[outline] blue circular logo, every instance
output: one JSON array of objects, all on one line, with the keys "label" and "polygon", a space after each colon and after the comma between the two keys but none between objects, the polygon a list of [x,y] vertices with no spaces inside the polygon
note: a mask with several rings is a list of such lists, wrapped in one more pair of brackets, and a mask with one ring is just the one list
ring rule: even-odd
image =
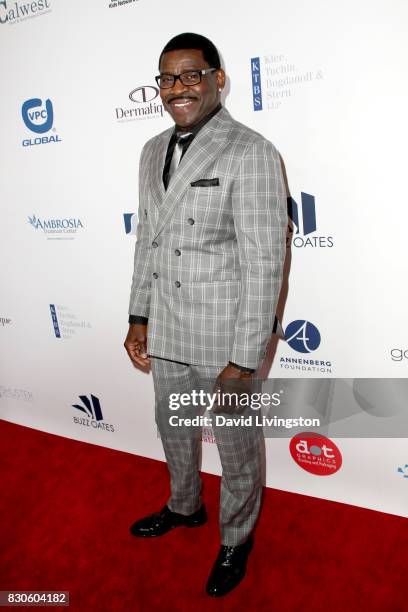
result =
[{"label": "blue circular logo", "polygon": [[21,112],[23,120],[27,128],[35,133],[43,134],[51,129],[53,125],[53,106],[50,99],[45,99],[45,108],[42,108],[43,102],[40,98],[34,98],[27,100],[23,103]]},{"label": "blue circular logo", "polygon": [[314,324],[305,320],[295,320],[288,325],[285,331],[285,338],[290,347],[300,353],[309,353],[315,350],[319,347],[321,340],[320,332]]}]

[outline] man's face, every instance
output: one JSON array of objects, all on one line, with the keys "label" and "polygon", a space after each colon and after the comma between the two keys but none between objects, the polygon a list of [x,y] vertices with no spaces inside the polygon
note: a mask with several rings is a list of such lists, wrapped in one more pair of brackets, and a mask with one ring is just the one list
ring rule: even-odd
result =
[{"label": "man's face", "polygon": [[[160,89],[160,95],[165,108],[179,127],[187,129],[195,125],[216,107],[220,98],[220,90],[224,87],[225,79],[224,71],[221,69],[202,76],[201,83],[191,86],[182,84],[180,80],[176,80],[172,88]],[[201,50],[189,49],[170,51],[163,55],[160,64],[160,74],[179,75],[186,71],[212,68],[204,59]]]}]

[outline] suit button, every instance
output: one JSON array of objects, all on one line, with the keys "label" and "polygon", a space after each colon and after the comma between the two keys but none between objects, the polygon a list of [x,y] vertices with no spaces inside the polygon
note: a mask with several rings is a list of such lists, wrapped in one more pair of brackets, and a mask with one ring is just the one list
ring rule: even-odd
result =
[{"label": "suit button", "polygon": [[194,225],[195,222],[193,218],[188,218],[188,220],[187,220],[190,225]]},{"label": "suit button", "polygon": [[178,249],[175,250],[175,255],[177,256],[181,256],[181,251]]},{"label": "suit button", "polygon": [[155,240],[153,243],[152,241],[152,246],[153,248],[157,248],[159,246],[157,242]]},{"label": "suit button", "polygon": [[153,274],[153,278],[157,279],[158,277],[158,275],[155,271]]},{"label": "suit button", "polygon": [[175,281],[175,285],[178,289],[181,285],[181,283],[179,281]]}]

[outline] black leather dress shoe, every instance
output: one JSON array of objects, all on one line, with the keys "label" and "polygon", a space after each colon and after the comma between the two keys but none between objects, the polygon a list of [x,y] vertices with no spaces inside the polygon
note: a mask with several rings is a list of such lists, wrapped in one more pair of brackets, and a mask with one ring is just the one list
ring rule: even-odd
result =
[{"label": "black leather dress shoe", "polygon": [[207,515],[204,503],[199,510],[190,515],[184,515],[173,512],[165,505],[161,511],[147,516],[137,521],[129,528],[132,535],[140,537],[154,537],[163,535],[172,529],[179,526],[196,527],[200,526],[206,523],[207,519]]},{"label": "black leather dress shoe", "polygon": [[207,594],[213,597],[219,597],[228,593],[238,585],[245,576],[246,570],[247,559],[253,544],[253,540],[251,536],[245,543],[237,546],[226,546],[222,545],[206,585],[206,590]]}]

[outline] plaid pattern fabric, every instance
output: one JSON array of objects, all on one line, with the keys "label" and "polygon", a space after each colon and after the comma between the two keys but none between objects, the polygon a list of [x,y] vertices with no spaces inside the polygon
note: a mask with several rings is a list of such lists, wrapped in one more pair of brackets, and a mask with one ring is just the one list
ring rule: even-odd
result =
[{"label": "plaid pattern fabric", "polygon": [[[287,221],[286,195],[279,156],[273,145],[259,134],[232,119],[223,107],[199,132],[183,157],[166,192],[163,185],[162,174],[167,147],[173,130],[168,130],[148,141],[143,149],[140,162],[139,197],[139,212],[129,313],[148,317],[148,351],[150,355],[190,364],[224,366],[230,361],[255,370],[260,365],[272,330],[281,281],[284,258]],[[207,183],[201,179],[219,179]],[[200,180],[198,187],[190,184]]]},{"label": "plaid pattern fabric", "polygon": [[[172,437],[169,432],[168,419],[171,413],[168,398],[176,389],[178,393],[189,393],[194,389],[201,388],[201,381],[215,380],[219,373],[219,367],[189,365],[157,358],[151,360],[156,400],[155,404],[156,418],[170,474],[171,494],[167,504],[172,511],[187,515],[196,511],[201,505],[201,480],[198,473],[200,453],[200,429],[197,429],[187,437]],[[213,430],[222,466],[219,520],[221,543],[230,546],[235,546],[245,542],[253,530],[259,513],[262,491],[261,475],[262,471],[262,430],[258,427],[232,427],[214,426]],[[182,409],[177,410],[178,416],[194,416],[190,409]],[[199,414],[199,409],[195,408],[195,414]]]}]

